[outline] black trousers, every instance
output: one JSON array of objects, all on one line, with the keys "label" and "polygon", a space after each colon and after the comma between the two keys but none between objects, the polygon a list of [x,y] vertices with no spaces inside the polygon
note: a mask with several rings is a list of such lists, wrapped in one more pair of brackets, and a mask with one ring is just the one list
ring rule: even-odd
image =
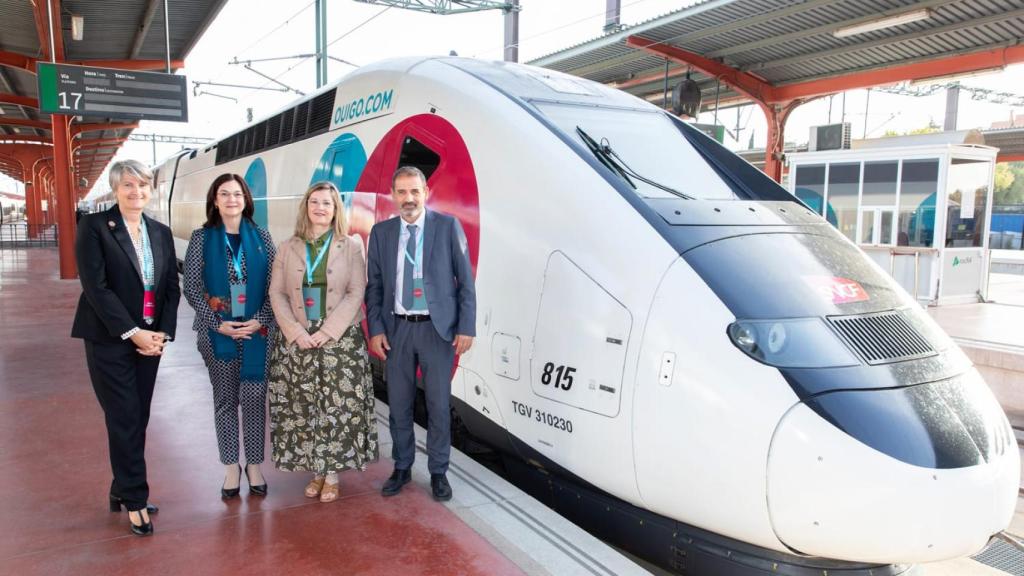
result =
[{"label": "black trousers", "polygon": [[130,341],[115,343],[98,343],[86,340],[85,345],[87,363],[93,387],[105,416],[113,481],[111,487],[111,494],[122,498],[129,510],[141,510],[147,505],[149,492],[146,473],[145,452],[146,431],[150,415],[150,408],[160,357],[141,356]]},{"label": "black trousers", "polygon": [[450,407],[451,383],[454,360],[453,343],[443,340],[430,321],[412,323],[397,318],[394,334],[388,335],[389,349],[386,366],[388,401],[390,412],[389,421],[392,438],[392,457],[397,469],[410,469],[415,459],[414,404],[417,389],[416,380],[417,366],[422,373],[428,418],[427,437],[428,471],[432,474],[445,474],[448,469],[451,445],[450,424],[451,420]]}]

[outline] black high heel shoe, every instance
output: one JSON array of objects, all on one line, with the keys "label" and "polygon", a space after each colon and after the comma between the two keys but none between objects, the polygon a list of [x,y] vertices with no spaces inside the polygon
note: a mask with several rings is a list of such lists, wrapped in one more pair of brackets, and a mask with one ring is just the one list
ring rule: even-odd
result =
[{"label": "black high heel shoe", "polygon": [[148,536],[154,534],[154,527],[152,521],[144,522],[142,519],[141,511],[138,511],[141,524],[137,525],[132,522],[130,515],[131,511],[129,511],[129,515],[130,529],[131,533],[137,536]]},{"label": "black high heel shoe", "polygon": [[[261,496],[266,496],[268,492],[268,485],[265,480],[264,483],[260,485],[252,485],[250,482],[249,491],[250,495]],[[249,480],[249,476],[247,466],[245,472],[247,481]]]},{"label": "black high heel shoe", "polygon": [[[221,498],[225,500],[232,499],[236,497],[240,494],[240,477],[239,480],[239,487],[228,489],[222,486],[221,491]],[[241,476],[241,467],[239,464],[239,476]]]},{"label": "black high heel shoe", "polygon": [[[124,500],[119,496],[111,494],[109,496],[109,506],[110,512],[120,512],[123,506],[127,511],[127,506]],[[151,503],[147,503],[146,509],[149,514],[154,514],[159,512],[159,507]]]}]

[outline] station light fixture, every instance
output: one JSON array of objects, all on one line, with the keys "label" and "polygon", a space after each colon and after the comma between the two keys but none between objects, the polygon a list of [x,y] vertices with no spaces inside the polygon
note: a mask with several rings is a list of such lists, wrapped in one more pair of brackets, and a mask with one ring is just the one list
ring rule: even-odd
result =
[{"label": "station light fixture", "polygon": [[72,14],[71,17],[71,36],[74,41],[81,41],[84,37],[84,16]]},{"label": "station light fixture", "polygon": [[841,38],[906,24],[930,18],[932,15],[932,9],[923,8],[871,20],[857,24],[842,27],[833,31],[833,36],[837,38]]}]

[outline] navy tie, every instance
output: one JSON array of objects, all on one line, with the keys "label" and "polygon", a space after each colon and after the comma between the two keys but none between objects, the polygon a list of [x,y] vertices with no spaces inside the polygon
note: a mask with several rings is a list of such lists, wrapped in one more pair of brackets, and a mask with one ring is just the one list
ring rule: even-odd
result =
[{"label": "navy tie", "polygon": [[406,253],[403,258],[404,265],[403,280],[402,305],[408,313],[412,308],[414,300],[413,288],[414,284],[414,267],[413,262],[416,255],[416,237],[417,225],[408,225],[409,238],[405,249]]}]

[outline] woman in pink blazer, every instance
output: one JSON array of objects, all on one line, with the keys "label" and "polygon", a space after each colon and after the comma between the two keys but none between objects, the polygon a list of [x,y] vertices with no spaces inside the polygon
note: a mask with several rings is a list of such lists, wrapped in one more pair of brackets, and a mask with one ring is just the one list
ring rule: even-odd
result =
[{"label": "woman in pink blazer", "polygon": [[365,260],[362,240],[348,236],[345,209],[336,186],[329,182],[314,183],[301,199],[294,236],[280,245],[274,264],[269,294],[278,328],[268,365],[272,458],[280,470],[313,472],[313,478],[305,488],[305,496],[330,503],[339,497],[338,472],[348,469],[364,470],[378,455],[374,402],[366,345],[361,323],[363,316],[361,307],[366,284]]}]

